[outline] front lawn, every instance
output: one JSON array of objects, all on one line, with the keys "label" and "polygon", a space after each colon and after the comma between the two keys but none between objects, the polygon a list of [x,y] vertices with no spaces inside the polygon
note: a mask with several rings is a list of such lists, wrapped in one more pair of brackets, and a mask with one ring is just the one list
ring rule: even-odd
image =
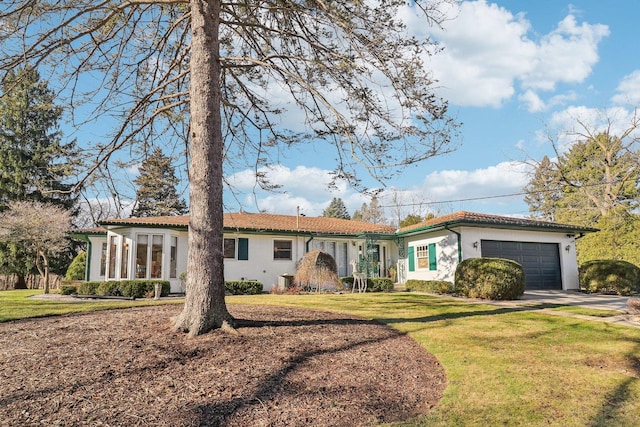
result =
[{"label": "front lawn", "polygon": [[[406,425],[413,426],[523,425],[530,426],[640,426],[640,329],[569,317],[545,314],[535,305],[528,310],[462,302],[457,300],[407,293],[383,294],[305,295],[300,296],[278,295],[236,296],[228,297],[228,303],[257,304],[304,307],[350,313],[381,322],[408,334],[428,351],[436,356],[445,369],[448,383],[443,399],[431,413]],[[34,291],[0,291],[0,319],[26,317],[30,311],[39,316],[104,307],[113,308],[149,302],[124,302],[73,304],[60,304],[26,299],[27,294]]]},{"label": "front lawn", "polygon": [[431,414],[409,425],[439,426],[500,425],[547,426],[640,426],[640,329],[618,326],[607,323],[541,313],[536,306],[525,312],[509,308],[460,302],[456,300],[408,293],[373,295],[341,295],[234,297],[229,302],[302,306],[348,312],[379,321],[407,333],[438,358],[446,370],[448,383],[443,399]]}]

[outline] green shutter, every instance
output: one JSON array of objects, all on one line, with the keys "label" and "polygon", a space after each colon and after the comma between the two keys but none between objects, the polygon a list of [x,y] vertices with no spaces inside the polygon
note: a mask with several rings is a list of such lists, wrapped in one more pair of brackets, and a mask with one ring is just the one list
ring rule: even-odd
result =
[{"label": "green shutter", "polygon": [[238,260],[248,260],[249,253],[248,252],[248,239],[246,238],[238,238]]},{"label": "green shutter", "polygon": [[428,246],[429,267],[429,270],[437,270],[436,244],[431,242]]},{"label": "green shutter", "polygon": [[408,255],[409,271],[411,272],[415,271],[414,249],[414,247],[413,246],[409,246],[408,249]]}]

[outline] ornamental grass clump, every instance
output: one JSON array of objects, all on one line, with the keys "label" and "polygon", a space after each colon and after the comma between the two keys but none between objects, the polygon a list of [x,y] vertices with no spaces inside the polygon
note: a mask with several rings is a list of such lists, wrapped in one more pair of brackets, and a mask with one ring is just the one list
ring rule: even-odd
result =
[{"label": "ornamental grass clump", "polygon": [[318,291],[321,289],[337,289],[339,282],[337,272],[337,266],[335,260],[329,253],[319,250],[313,250],[304,255],[298,264],[296,272],[294,276],[294,282],[296,285],[306,289]]},{"label": "ornamental grass clump", "polygon": [[596,293],[615,294],[623,296],[629,296],[640,292],[640,268],[626,261],[616,260],[592,260],[581,265],[579,269],[579,276],[580,286],[583,291],[589,293]]},{"label": "ornamental grass clump", "polygon": [[465,260],[458,264],[455,272],[454,291],[456,295],[472,298],[477,298],[495,300],[512,300],[517,299],[524,294],[525,284],[524,270],[520,264],[512,260],[497,258],[474,258]]}]

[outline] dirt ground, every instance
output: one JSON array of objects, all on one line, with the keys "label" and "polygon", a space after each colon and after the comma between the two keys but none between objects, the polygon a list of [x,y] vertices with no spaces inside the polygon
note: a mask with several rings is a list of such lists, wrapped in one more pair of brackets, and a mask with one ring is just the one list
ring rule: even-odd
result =
[{"label": "dirt ground", "polygon": [[240,322],[239,335],[217,331],[192,339],[169,330],[169,318],[178,314],[182,306],[162,306],[126,309],[4,323],[0,324],[0,426],[296,426],[367,426],[408,419],[428,412],[440,399],[446,384],[445,372],[436,359],[411,339],[385,326],[361,319],[328,312],[280,307],[232,305],[228,308]]}]

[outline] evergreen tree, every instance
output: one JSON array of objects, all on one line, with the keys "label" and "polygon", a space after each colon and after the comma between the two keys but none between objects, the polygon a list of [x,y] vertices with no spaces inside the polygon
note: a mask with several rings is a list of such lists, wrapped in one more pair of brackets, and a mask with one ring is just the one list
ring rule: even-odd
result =
[{"label": "evergreen tree", "polygon": [[[75,142],[63,143],[58,124],[62,114],[62,108],[54,104],[54,94],[40,78],[39,73],[31,67],[9,72],[1,85],[2,93],[0,97],[0,211],[5,210],[11,201],[30,201],[47,203],[66,209],[74,209],[75,199],[69,179],[75,175],[75,169],[78,164]],[[5,242],[0,245],[0,274],[17,274],[16,288],[26,288],[24,276],[35,272],[35,263],[21,242]],[[73,255],[72,251],[65,251],[50,260],[52,271],[58,273],[65,270]]]},{"label": "evergreen tree", "polygon": [[323,211],[323,216],[326,217],[345,219],[351,219],[347,209],[342,199],[334,197],[331,202],[329,206]]},{"label": "evergreen tree", "polygon": [[171,163],[171,159],[163,153],[160,148],[156,148],[148,158],[142,162],[140,169],[140,175],[133,181],[138,187],[136,194],[137,203],[131,215],[135,217],[145,217],[160,216],[181,215],[187,213],[187,207],[184,199],[180,198],[177,193],[176,186],[179,181],[175,174],[175,170]]},{"label": "evergreen tree", "polygon": [[72,185],[69,180],[75,173],[75,168],[78,164],[75,141],[66,144],[62,143],[62,134],[58,126],[62,113],[62,108],[54,104],[54,94],[40,78],[39,74],[34,68],[28,68],[10,72],[2,83],[2,96],[0,96],[0,210],[5,209],[8,202],[16,200],[28,200],[44,202],[70,209],[75,205],[75,198],[71,193]]},{"label": "evergreen tree", "polygon": [[409,214],[399,223],[399,227],[405,227],[416,224],[422,222],[422,218],[418,215],[414,214]]}]

